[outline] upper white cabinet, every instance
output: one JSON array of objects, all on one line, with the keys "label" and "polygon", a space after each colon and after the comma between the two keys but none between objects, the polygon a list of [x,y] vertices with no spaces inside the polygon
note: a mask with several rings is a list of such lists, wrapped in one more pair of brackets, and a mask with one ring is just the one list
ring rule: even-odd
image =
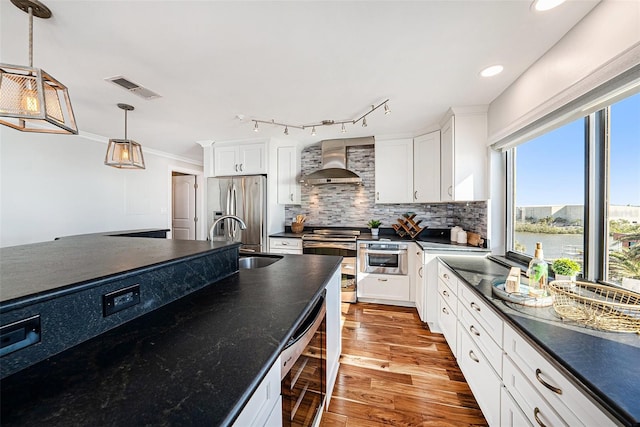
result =
[{"label": "upper white cabinet", "polygon": [[300,171],[300,153],[296,146],[286,146],[277,148],[277,177],[278,181],[277,190],[278,204],[300,204],[300,186],[298,178]]},{"label": "upper white cabinet", "polygon": [[375,147],[375,177],[376,203],[417,203],[436,202],[440,201],[440,130],[411,139],[376,140]]},{"label": "upper white cabinet", "polygon": [[413,139],[407,138],[408,139],[386,140],[376,140],[375,145],[375,203],[410,203],[413,197]]},{"label": "upper white cabinet", "polygon": [[441,180],[440,196],[442,201],[464,201],[487,200],[487,166],[488,160],[486,107],[469,107],[467,108],[455,108],[449,111],[442,125],[441,132],[440,174]]},{"label": "upper white cabinet", "polygon": [[436,202],[440,201],[440,131],[436,131],[414,138],[413,143],[413,203],[421,203]]},{"label": "upper white cabinet", "polygon": [[253,142],[251,143],[219,143],[214,145],[213,153],[214,159],[214,176],[225,176],[242,175],[263,174],[267,173],[266,142]]}]

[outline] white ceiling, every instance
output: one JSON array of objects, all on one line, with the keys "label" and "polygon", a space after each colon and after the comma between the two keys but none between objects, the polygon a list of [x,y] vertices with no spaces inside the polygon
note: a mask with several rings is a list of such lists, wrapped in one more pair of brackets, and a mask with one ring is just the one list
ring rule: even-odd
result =
[{"label": "white ceiling", "polygon": [[[50,20],[34,19],[34,66],[44,69],[68,86],[80,131],[112,138],[124,137],[124,114],[115,104],[125,102],[137,108],[129,114],[128,136],[146,147],[201,161],[202,151],[196,140],[225,141],[275,135],[307,143],[324,139],[374,135],[415,134],[433,127],[450,106],[489,104],[597,4],[598,0],[570,1],[544,14],[531,11],[529,0],[463,1],[154,1],[45,0],[54,15]],[[28,16],[6,0],[0,0],[0,62],[28,65]],[[369,127],[351,126],[344,135],[337,126],[318,128],[315,138],[307,131],[291,129],[288,137],[277,127],[262,124],[260,134],[253,133],[252,118],[298,124],[329,120],[354,119],[388,97],[392,114],[385,116],[380,108],[368,117]],[[120,74],[163,96],[153,100],[145,100],[103,80]],[[480,69],[498,62],[506,67],[501,75],[487,79],[479,77]]]}]

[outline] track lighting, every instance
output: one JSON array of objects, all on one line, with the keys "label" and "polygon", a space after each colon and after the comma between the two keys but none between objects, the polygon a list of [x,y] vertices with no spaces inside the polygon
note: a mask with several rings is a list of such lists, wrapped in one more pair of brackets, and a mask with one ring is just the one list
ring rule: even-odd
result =
[{"label": "track lighting", "polygon": [[254,123],[254,131],[257,132],[258,130],[259,123],[271,124],[272,125],[284,127],[284,134],[289,136],[289,127],[302,130],[311,128],[311,135],[316,136],[316,127],[323,126],[329,126],[337,124],[341,124],[341,132],[346,134],[346,129],[345,124],[350,124],[354,125],[360,122],[362,127],[368,127],[366,117],[379,108],[384,106],[384,111],[385,115],[389,114],[391,111],[388,105],[389,98],[376,105],[371,105],[371,109],[356,119],[346,120],[324,120],[314,123],[302,125],[295,125],[284,123],[276,122],[273,119],[269,121],[257,119],[251,119]]}]

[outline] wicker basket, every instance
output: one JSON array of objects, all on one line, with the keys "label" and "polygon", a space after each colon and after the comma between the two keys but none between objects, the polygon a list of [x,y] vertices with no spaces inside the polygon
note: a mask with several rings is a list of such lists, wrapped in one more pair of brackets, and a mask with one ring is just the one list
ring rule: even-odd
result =
[{"label": "wicker basket", "polygon": [[555,280],[548,284],[549,291],[554,297],[553,307],[560,316],[594,328],[608,331],[640,333],[640,295],[615,287],[584,282],[574,282],[563,280]]},{"label": "wicker basket", "polygon": [[304,223],[292,222],[291,227],[292,232],[295,233],[300,233],[303,231],[304,227]]}]

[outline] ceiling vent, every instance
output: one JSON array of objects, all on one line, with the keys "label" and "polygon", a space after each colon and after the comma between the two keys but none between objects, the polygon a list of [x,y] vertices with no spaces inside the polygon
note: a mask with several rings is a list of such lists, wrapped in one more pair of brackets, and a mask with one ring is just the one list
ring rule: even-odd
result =
[{"label": "ceiling vent", "polygon": [[162,96],[158,94],[131,81],[131,80],[123,76],[117,76],[104,79],[134,94],[139,96],[144,99],[149,100],[161,97]]}]

